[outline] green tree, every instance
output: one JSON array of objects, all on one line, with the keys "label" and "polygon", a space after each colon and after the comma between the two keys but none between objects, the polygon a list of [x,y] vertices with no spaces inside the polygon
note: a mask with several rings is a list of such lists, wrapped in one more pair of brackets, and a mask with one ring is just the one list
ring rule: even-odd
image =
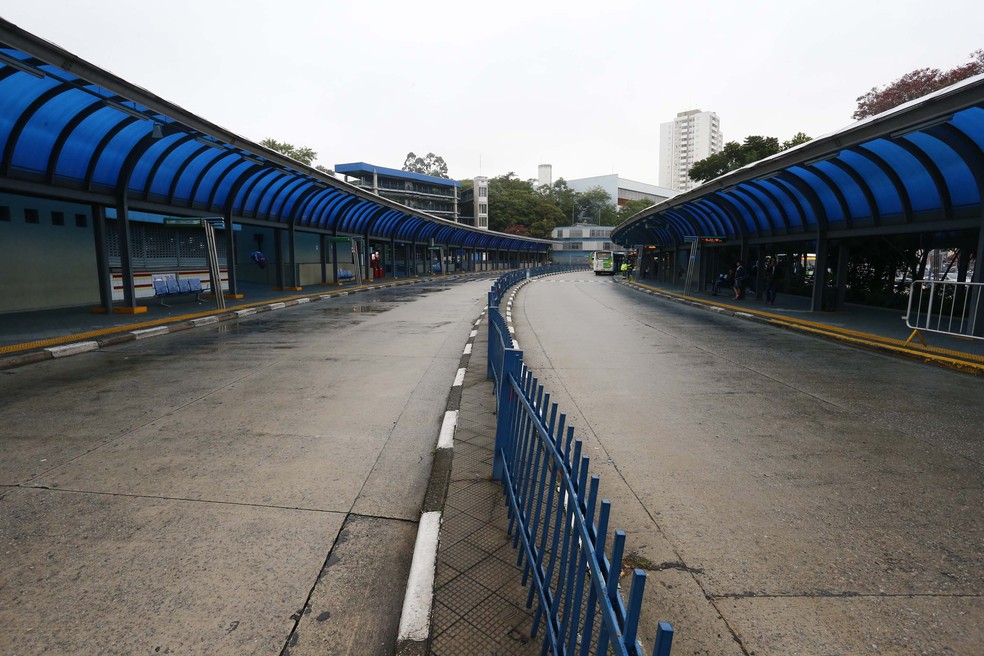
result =
[{"label": "green tree", "polygon": [[576,211],[580,222],[593,223],[600,225],[614,225],[617,214],[617,208],[610,194],[598,185],[583,192],[578,192],[576,196]]},{"label": "green tree", "polygon": [[259,142],[260,145],[285,155],[307,166],[311,166],[312,162],[317,158],[317,152],[308,147],[299,147],[286,142],[280,142],[270,137]]},{"label": "green tree", "polygon": [[613,225],[619,225],[629,218],[655,204],[652,200],[644,198],[628,201],[618,209],[618,212]]},{"label": "green tree", "polygon": [[559,209],[562,218],[559,219],[558,225],[574,223],[575,217],[577,192],[569,188],[566,181],[562,178],[559,178],[550,185],[545,185],[538,187],[537,191],[547,200]]},{"label": "green tree", "polygon": [[721,151],[695,163],[687,173],[692,180],[704,182],[797,145],[812,140],[806,134],[799,132],[790,139],[781,143],[777,138],[754,135],[746,137],[743,143],[733,142],[728,142]]},{"label": "green tree", "polygon": [[934,68],[922,68],[910,72],[883,87],[874,87],[863,95],[857,98],[857,107],[852,116],[855,119],[861,119],[881,113],[906,102],[913,100],[956,83],[967,78],[984,72],[984,48],[970,54],[970,61],[947,71]]},{"label": "green tree", "polygon": [[405,160],[402,170],[420,174],[449,179],[447,164],[442,157],[433,153],[428,153],[425,157],[421,157],[410,151]]},{"label": "green tree", "polygon": [[489,227],[493,230],[504,232],[508,231],[515,233],[516,226],[523,226],[527,231],[536,213],[538,197],[531,184],[527,181],[518,179],[512,171],[504,175],[490,178],[489,183]]},{"label": "green tree", "polygon": [[[268,138],[258,142],[263,146],[287,156],[307,166],[311,166],[313,162],[317,159],[317,152],[310,147],[296,146],[286,142],[280,142],[272,138]],[[334,176],[334,172],[330,169],[321,165],[315,165],[315,169],[328,175]]]}]

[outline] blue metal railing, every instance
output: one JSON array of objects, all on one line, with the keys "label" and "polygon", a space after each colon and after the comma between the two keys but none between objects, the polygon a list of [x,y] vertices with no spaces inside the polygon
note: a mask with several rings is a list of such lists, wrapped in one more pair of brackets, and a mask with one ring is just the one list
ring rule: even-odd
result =
[{"label": "blue metal railing", "polygon": [[[637,636],[646,572],[635,568],[627,604],[623,601],[618,585],[623,563],[625,532],[615,530],[610,559],[606,552],[611,503],[607,500],[598,501],[599,477],[588,475],[589,459],[582,455],[582,440],[574,440],[574,432],[535,376],[522,362],[522,351],[512,348],[512,337],[490,293],[489,320],[489,377],[494,380],[497,399],[497,424],[493,478],[503,481],[509,512],[509,531],[518,550],[517,566],[523,566],[523,584],[532,581],[526,604],[531,607],[535,596],[539,600],[532,629],[533,637],[543,628],[543,654],[615,654],[621,656],[637,656],[645,653]],[[674,631],[668,623],[659,623],[653,655],[669,656]],[[498,301],[508,285],[493,287]],[[504,275],[496,283],[506,283]]]}]

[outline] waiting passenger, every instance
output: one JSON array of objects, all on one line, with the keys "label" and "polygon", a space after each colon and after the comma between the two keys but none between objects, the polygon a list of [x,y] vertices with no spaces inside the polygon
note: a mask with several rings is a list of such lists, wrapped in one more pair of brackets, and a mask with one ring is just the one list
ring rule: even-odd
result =
[{"label": "waiting passenger", "polygon": [[722,288],[731,288],[734,277],[734,269],[732,268],[726,273],[721,273],[713,283],[711,295],[717,296],[718,291]]}]

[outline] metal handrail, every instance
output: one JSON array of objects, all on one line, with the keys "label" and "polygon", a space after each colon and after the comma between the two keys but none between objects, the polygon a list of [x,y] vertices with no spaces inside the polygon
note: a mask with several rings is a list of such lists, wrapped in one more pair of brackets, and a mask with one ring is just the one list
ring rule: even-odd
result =
[{"label": "metal handrail", "polygon": [[[624,531],[615,530],[610,559],[606,551],[611,502],[598,499],[600,477],[588,476],[589,458],[582,456],[582,440],[575,440],[573,427],[565,427],[566,419],[523,362],[523,352],[517,349],[498,305],[509,287],[529,275],[564,271],[562,267],[544,267],[527,271],[512,272],[497,279],[489,293],[488,377],[495,381],[497,424],[492,478],[503,482],[509,517],[509,532],[518,551],[517,566],[523,566],[523,585],[530,584],[526,607],[538,600],[531,633],[534,638],[543,625],[545,654],[593,653],[639,656],[645,652],[637,638],[646,572],[635,568],[627,604],[619,588],[626,537]],[[669,656],[674,630],[667,622],[659,622],[653,656]]]},{"label": "metal handrail", "polygon": [[918,280],[910,284],[907,312],[904,318],[907,326],[915,331],[924,331],[979,340],[984,340],[984,283],[971,283],[950,281]]}]

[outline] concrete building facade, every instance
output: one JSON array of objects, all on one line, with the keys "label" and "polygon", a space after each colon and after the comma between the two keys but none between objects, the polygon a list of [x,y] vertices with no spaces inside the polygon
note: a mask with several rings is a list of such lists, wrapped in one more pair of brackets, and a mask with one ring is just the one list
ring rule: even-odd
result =
[{"label": "concrete building facade", "polygon": [[657,203],[676,195],[674,190],[663,187],[621,178],[616,174],[566,180],[568,187],[577,192],[585,192],[595,187],[599,187],[605,190],[613,200],[616,205],[620,207],[633,200],[647,199]]},{"label": "concrete building facade", "polygon": [[693,164],[723,149],[723,141],[719,118],[716,113],[695,109],[678,113],[674,120],[661,124],[660,135],[660,185],[681,192],[694,188],[698,183],[690,179],[688,173]]},{"label": "concrete building facade", "polygon": [[551,238],[557,242],[553,252],[553,259],[555,263],[567,265],[588,264],[590,253],[601,250],[614,250],[618,248],[611,242],[611,236],[614,226],[603,226],[587,223],[579,223],[572,226],[564,226],[555,228],[551,234]]},{"label": "concrete building facade", "polygon": [[461,192],[459,208],[459,222],[481,229],[488,230],[489,184],[488,177],[478,176],[473,179],[473,186],[469,189],[463,189]]},{"label": "concrete building facade", "polygon": [[458,206],[460,182],[453,180],[388,168],[360,162],[337,164],[334,169],[336,174],[345,176],[350,183],[411,208],[419,210],[440,218],[454,221],[458,221]]}]

